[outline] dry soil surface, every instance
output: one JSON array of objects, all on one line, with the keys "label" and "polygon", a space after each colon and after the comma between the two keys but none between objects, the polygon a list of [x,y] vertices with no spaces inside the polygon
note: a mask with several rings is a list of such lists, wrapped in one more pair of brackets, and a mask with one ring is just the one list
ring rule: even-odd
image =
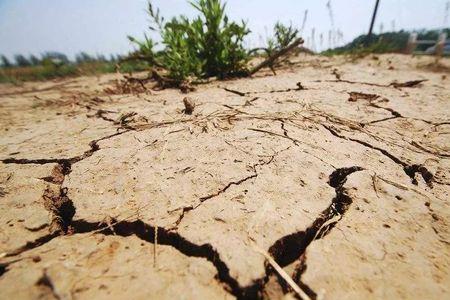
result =
[{"label": "dry soil surface", "polygon": [[146,91],[137,84],[134,92],[120,87],[119,74],[26,84],[21,87],[0,84],[0,299],[221,299],[290,298],[299,296],[267,259],[268,254],[306,294],[302,298],[333,299],[444,299],[450,294],[450,185],[450,95],[449,60],[442,60],[439,67],[433,67],[431,58],[395,55],[371,56],[362,59],[334,58],[301,55],[272,75],[269,71],[251,78],[205,83],[187,95],[196,103],[193,114],[185,114],[183,100],[186,95],[177,90]]}]

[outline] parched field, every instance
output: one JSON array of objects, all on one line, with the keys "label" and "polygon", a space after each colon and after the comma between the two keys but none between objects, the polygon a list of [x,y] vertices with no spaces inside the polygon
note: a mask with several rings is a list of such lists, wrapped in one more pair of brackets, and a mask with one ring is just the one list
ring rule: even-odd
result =
[{"label": "parched field", "polygon": [[[450,59],[443,59],[438,67],[431,67],[432,58],[395,55],[370,56],[356,60],[300,55],[274,74],[260,72],[256,77],[202,84],[187,95],[173,89],[154,91],[137,83],[130,87],[121,85],[120,75],[105,75],[39,83],[28,83],[22,86],[0,85],[0,299],[7,299],[276,299],[301,297],[314,299],[444,299],[450,294]],[[191,116],[184,112],[183,99],[187,96],[196,104]],[[293,280],[289,285],[282,276]]]}]

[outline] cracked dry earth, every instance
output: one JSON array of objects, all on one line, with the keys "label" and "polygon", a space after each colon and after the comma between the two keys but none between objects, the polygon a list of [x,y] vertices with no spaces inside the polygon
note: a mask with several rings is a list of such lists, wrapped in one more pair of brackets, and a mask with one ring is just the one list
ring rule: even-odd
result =
[{"label": "cracked dry earth", "polygon": [[116,75],[85,77],[55,82],[28,83],[21,87],[2,85],[0,96],[1,133],[0,154],[0,299],[145,299],[149,298],[180,299],[274,299],[299,297],[259,252],[266,251],[311,299],[376,299],[411,298],[440,299],[448,297],[450,290],[449,174],[450,160],[450,81],[447,74],[449,60],[440,61],[448,66],[441,71],[428,69],[431,58],[393,55],[366,58],[351,62],[342,57],[334,58],[300,55],[274,75],[262,73],[253,78],[216,82],[198,86],[196,91],[189,94],[196,104],[193,115],[183,114],[183,94],[171,89],[130,94],[113,94]]}]

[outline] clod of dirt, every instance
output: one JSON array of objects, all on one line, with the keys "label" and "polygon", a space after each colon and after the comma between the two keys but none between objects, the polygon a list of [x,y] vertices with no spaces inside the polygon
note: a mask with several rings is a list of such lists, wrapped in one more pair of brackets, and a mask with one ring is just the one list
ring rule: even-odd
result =
[{"label": "clod of dirt", "polygon": [[332,70],[332,75],[333,75],[335,76],[337,80],[341,80],[341,75],[338,70],[338,68],[337,70],[336,68]]},{"label": "clod of dirt", "polygon": [[298,90],[305,90],[305,88],[302,84],[301,82],[297,82],[296,84],[298,88]]},{"label": "clod of dirt", "polygon": [[193,99],[190,97],[186,97],[183,99],[184,107],[185,105],[184,113],[188,115],[191,115],[195,107],[195,103]]}]

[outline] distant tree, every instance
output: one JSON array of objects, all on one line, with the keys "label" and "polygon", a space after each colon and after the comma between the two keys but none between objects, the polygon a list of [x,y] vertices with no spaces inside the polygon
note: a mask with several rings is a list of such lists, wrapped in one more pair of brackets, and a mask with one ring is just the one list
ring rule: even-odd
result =
[{"label": "distant tree", "polygon": [[100,54],[97,54],[96,58],[95,60],[100,62],[104,62],[107,61],[104,55]]},{"label": "distant tree", "polygon": [[18,54],[19,55],[15,55],[14,58],[17,66],[23,67],[32,65],[31,64],[31,63],[24,55]]},{"label": "distant tree", "polygon": [[75,59],[76,63],[90,62],[94,60],[94,58],[85,52],[81,52],[78,54],[76,54]]},{"label": "distant tree", "polygon": [[35,66],[35,65],[39,65],[40,63],[41,62],[39,58],[38,58],[34,55],[30,55],[30,56],[29,60],[31,64]]},{"label": "distant tree", "polygon": [[2,55],[1,55],[0,59],[1,61],[1,65],[4,67],[11,67],[12,65],[12,64],[6,56]]},{"label": "distant tree", "polygon": [[47,52],[42,55],[42,59],[45,60],[49,60],[55,62],[57,62],[63,64],[69,63],[69,60],[66,55],[58,52]]}]

